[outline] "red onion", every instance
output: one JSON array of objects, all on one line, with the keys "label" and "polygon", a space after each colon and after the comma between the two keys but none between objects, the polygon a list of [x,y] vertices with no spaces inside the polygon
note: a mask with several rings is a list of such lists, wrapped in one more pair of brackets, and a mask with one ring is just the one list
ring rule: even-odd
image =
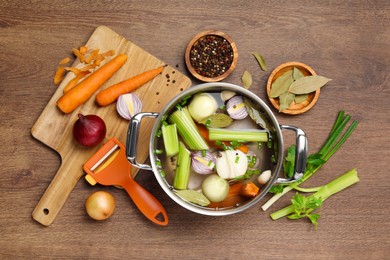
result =
[{"label": "red onion", "polygon": [[200,174],[210,174],[214,171],[214,167],[216,162],[216,159],[212,153],[208,151],[206,151],[204,157],[201,151],[199,151],[192,154],[192,166],[195,172],[199,173]]},{"label": "red onion", "polygon": [[106,126],[103,120],[99,116],[95,115],[89,115],[85,116],[80,113],[78,115],[79,119],[75,123],[73,129],[73,135],[76,141],[80,144],[88,147],[95,146],[102,142],[106,135]]}]

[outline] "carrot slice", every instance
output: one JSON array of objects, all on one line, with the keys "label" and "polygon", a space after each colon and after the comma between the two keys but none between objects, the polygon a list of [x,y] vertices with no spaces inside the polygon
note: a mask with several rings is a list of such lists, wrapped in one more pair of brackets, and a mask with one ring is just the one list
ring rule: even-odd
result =
[{"label": "carrot slice", "polygon": [[240,195],[247,197],[254,197],[258,194],[259,190],[259,187],[255,184],[252,182],[247,182],[249,183],[245,183],[240,190]]},{"label": "carrot slice", "polygon": [[111,78],[113,74],[121,68],[127,60],[127,55],[123,54],[120,54],[105,64],[89,76],[84,80],[67,92],[57,101],[57,105],[62,112],[66,113],[70,113],[78,107],[89,99],[97,89],[103,85],[107,80]]},{"label": "carrot slice", "polygon": [[165,66],[161,66],[161,67],[154,69],[146,71],[140,74],[128,79],[118,83],[108,88],[103,90],[97,94],[96,99],[97,103],[101,106],[106,106],[116,101],[119,96],[123,94],[131,92],[147,83],[157,76],[157,75],[161,74]]},{"label": "carrot slice", "polygon": [[81,71],[80,73],[76,74],[76,76],[71,80],[68,83],[64,88],[63,93],[65,93],[67,92],[77,85],[78,82],[87,75],[91,73],[90,71]]}]

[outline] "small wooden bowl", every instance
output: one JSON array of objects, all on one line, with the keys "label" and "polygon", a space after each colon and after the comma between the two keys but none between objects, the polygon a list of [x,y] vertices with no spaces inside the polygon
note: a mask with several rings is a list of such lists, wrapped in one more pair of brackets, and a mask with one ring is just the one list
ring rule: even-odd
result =
[{"label": "small wooden bowl", "polygon": [[[304,63],[296,62],[288,62],[278,66],[278,67],[273,70],[268,79],[267,84],[267,94],[270,101],[275,108],[279,111],[280,107],[278,98],[270,98],[270,92],[272,84],[277,78],[286,72],[293,69],[295,67],[301,71],[306,77],[311,75],[316,76],[316,72],[310,67]],[[320,93],[320,88],[314,92],[310,93],[305,101],[301,103],[297,104],[293,101],[293,102],[287,109],[279,112],[287,114],[294,115],[301,114],[307,111],[313,107],[317,101],[319,97]]]},{"label": "small wooden bowl", "polygon": [[[226,34],[222,32],[214,30],[209,30],[200,33],[193,37],[187,46],[185,53],[185,62],[188,69],[191,74],[198,79],[205,82],[215,82],[220,81],[224,79],[231,74],[236,67],[238,59],[238,53],[236,45],[232,38]],[[193,67],[191,63],[190,57],[191,55],[191,50],[193,46],[198,40],[207,35],[212,35],[219,36],[227,40],[231,47],[233,51],[233,59],[231,64],[229,68],[222,74],[218,76],[212,78],[199,74]]]}]

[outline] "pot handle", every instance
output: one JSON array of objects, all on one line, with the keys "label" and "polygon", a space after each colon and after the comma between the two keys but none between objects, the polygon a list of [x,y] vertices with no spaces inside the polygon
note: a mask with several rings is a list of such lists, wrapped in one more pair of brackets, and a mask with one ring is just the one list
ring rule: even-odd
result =
[{"label": "pot handle", "polygon": [[297,127],[288,125],[280,125],[280,129],[292,130],[296,132],[296,151],[294,171],[294,176],[290,179],[282,178],[278,178],[276,182],[279,183],[285,184],[294,182],[298,181],[302,178],[304,173],[306,169],[306,164],[308,153],[308,141],[305,132],[301,129]]},{"label": "pot handle", "polygon": [[150,112],[142,112],[144,113],[139,113],[132,117],[128,128],[126,143],[126,156],[128,161],[134,166],[140,169],[152,171],[152,167],[149,165],[139,163],[136,158],[138,145],[138,140],[141,122],[144,116],[145,117],[150,117],[157,118],[159,114],[160,113]]}]

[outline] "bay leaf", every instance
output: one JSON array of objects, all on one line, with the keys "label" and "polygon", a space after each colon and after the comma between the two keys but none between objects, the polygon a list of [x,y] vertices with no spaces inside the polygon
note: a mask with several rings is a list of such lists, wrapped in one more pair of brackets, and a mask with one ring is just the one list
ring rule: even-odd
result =
[{"label": "bay leaf", "polygon": [[294,100],[296,104],[299,104],[303,102],[307,99],[309,95],[307,94],[302,94],[298,95],[295,95],[295,96]]},{"label": "bay leaf", "polygon": [[294,100],[295,96],[295,94],[288,92],[286,92],[279,96],[279,103],[280,107],[279,112],[287,109],[291,104]]},{"label": "bay leaf", "polygon": [[290,87],[288,91],[295,94],[307,94],[313,92],[322,87],[328,82],[332,80],[322,76],[306,76],[308,77],[303,77],[293,82]]},{"label": "bay leaf", "polygon": [[218,128],[223,128],[228,126],[232,124],[233,120],[231,117],[225,114],[221,113],[215,113],[217,114],[213,114],[207,117],[199,123],[204,124],[206,124],[209,120],[209,127]]},{"label": "bay leaf", "polygon": [[270,91],[270,97],[272,98],[276,98],[283,94],[284,93],[288,92],[290,86],[294,81],[292,74],[293,74],[293,70],[288,70],[290,71],[287,71],[280,76],[272,83]]},{"label": "bay leaf", "polygon": [[177,190],[175,191],[178,196],[187,201],[197,204],[201,206],[206,206],[210,204],[210,201],[201,193],[194,190]]},{"label": "bay leaf", "polygon": [[248,70],[245,70],[241,78],[241,80],[243,84],[244,88],[249,89],[252,84],[252,77]]},{"label": "bay leaf", "polygon": [[260,112],[259,110],[255,108],[255,106],[252,101],[251,101],[247,98],[244,97],[244,103],[246,107],[248,113],[251,119],[258,125],[264,129],[272,129],[268,122],[267,117],[265,114],[265,113]]},{"label": "bay leaf", "polygon": [[266,71],[267,69],[266,61],[265,61],[264,57],[260,54],[256,52],[253,52],[252,55],[254,56],[258,63],[260,67],[263,71]]},{"label": "bay leaf", "polygon": [[293,70],[293,77],[294,81],[298,80],[300,78],[304,77],[304,75],[298,68],[294,67]]}]

